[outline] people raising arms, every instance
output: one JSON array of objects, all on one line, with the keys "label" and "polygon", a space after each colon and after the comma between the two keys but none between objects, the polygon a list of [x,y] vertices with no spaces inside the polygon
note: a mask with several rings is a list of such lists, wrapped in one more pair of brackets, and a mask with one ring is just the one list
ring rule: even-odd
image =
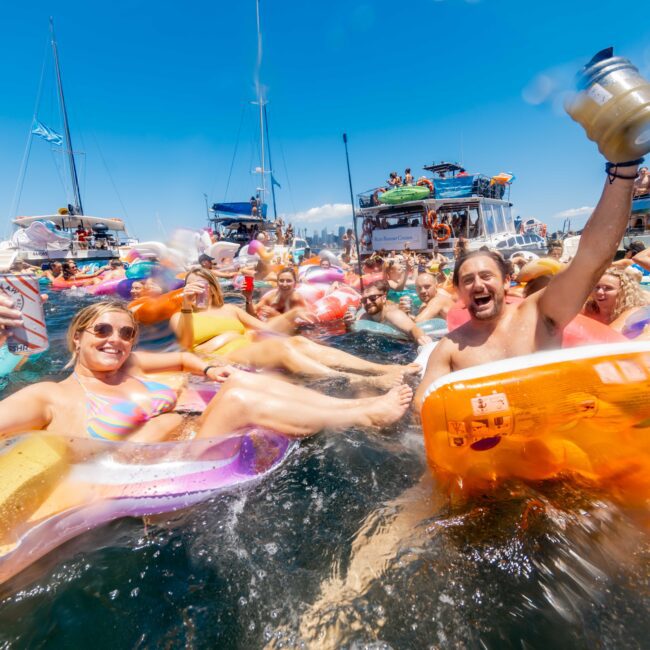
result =
[{"label": "people raising arms", "polygon": [[278,336],[267,324],[252,316],[236,305],[224,303],[220,286],[209,272],[201,269],[187,274],[181,312],[174,315],[170,322],[182,348],[194,351],[202,355],[217,355],[231,362],[262,369],[282,369],[291,373],[316,379],[343,378],[354,384],[363,384],[381,388],[391,385],[405,373],[415,374],[417,366],[384,365],[367,361],[337,349],[318,344],[302,336]]},{"label": "people raising arms", "polygon": [[560,347],[563,329],[581,310],[587,298],[610,263],[626,228],[631,206],[634,170],[630,169],[630,178],[620,176],[608,179],[596,208],[584,228],[576,255],[564,271],[553,276],[547,286],[517,304],[506,304],[505,297],[510,284],[507,264],[499,254],[488,251],[478,251],[467,254],[458,260],[454,269],[453,282],[459,298],[468,308],[470,320],[441,340],[431,355],[424,378],[416,394],[416,404],[420,409],[427,387],[436,379],[450,372],[483,363],[531,353],[538,350]]},{"label": "people raising arms", "polygon": [[[84,308],[75,315],[68,329],[67,342],[71,355],[72,374],[60,382],[39,382],[22,389],[0,402],[0,436],[4,438],[37,428],[57,435],[147,443],[190,437],[224,437],[250,425],[269,428],[291,436],[304,437],[325,428],[343,428],[353,426],[386,426],[400,418],[408,408],[412,394],[409,386],[399,385],[380,397],[357,399],[340,399],[326,396],[312,390],[294,385],[273,376],[246,372],[227,366],[213,365],[188,352],[166,353],[132,352],[139,328],[131,314],[120,302],[99,302]],[[192,423],[175,410],[183,391],[146,375],[170,371],[192,373],[222,383],[221,388],[208,404],[203,414]]]}]

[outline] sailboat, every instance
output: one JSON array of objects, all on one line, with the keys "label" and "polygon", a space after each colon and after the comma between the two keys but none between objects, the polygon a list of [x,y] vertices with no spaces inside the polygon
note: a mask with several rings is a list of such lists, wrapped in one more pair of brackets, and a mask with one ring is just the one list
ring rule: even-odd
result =
[{"label": "sailboat", "polygon": [[[14,217],[13,223],[17,228],[9,240],[0,242],[0,250],[11,251],[18,257],[32,264],[69,259],[94,261],[120,257],[120,247],[130,245],[134,240],[127,239],[126,227],[122,219],[90,216],[84,212],[78,178],[77,168],[65,101],[58,50],[52,17],[50,19],[51,45],[59,107],[61,115],[63,136],[41,122],[38,118],[38,103],[33,118],[17,186],[16,197],[23,185],[29,154],[34,136],[44,139],[53,146],[62,148],[66,159],[72,190],[71,200],[65,208],[60,208],[56,214]],[[81,236],[80,225],[85,232]]]},{"label": "sailboat", "polygon": [[[260,11],[259,0],[256,0],[257,47],[256,101],[252,102],[257,108],[259,127],[260,153],[259,165],[253,172],[259,176],[259,185],[248,201],[214,203],[210,209],[209,225],[221,234],[223,240],[243,245],[249,242],[253,232],[267,232],[271,244],[274,244],[275,252],[279,254],[286,252],[288,247],[276,245],[275,226],[268,218],[267,194],[271,194],[273,213],[273,218],[277,220],[277,209],[275,188],[279,186],[273,174],[267,107],[259,77],[262,55],[262,36],[260,22]],[[303,240],[295,240],[292,248],[303,253],[307,243]]]}]

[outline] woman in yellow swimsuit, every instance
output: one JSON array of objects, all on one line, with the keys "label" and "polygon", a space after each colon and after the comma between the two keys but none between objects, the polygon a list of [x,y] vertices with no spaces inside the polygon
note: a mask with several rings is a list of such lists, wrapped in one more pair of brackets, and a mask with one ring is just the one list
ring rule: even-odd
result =
[{"label": "woman in yellow swimsuit", "polygon": [[353,383],[363,383],[386,389],[405,374],[413,374],[420,369],[415,363],[405,366],[373,363],[336,349],[321,345],[301,336],[280,336],[270,331],[268,325],[247,313],[236,305],[224,303],[221,288],[211,275],[202,270],[195,270],[187,274],[181,311],[173,316],[170,323],[182,347],[202,355],[217,355],[231,362],[257,368],[276,368],[313,378],[328,378],[345,377]]},{"label": "woman in yellow swimsuit", "polygon": [[68,330],[67,341],[74,367],[73,373],[61,382],[41,382],[31,385],[0,401],[0,439],[38,428],[59,435],[96,438],[111,441],[152,442],[177,438],[183,434],[185,418],[175,410],[184,390],[171,386],[172,380],[147,375],[173,371],[201,375],[221,384],[221,388],[210,401],[195,427],[199,438],[225,436],[249,425],[266,427],[288,435],[300,437],[310,435],[326,427],[341,428],[352,426],[386,426],[405,414],[412,396],[411,388],[404,385],[393,388],[384,396],[361,399],[337,399],[287,382],[270,375],[264,375],[211,364],[190,353],[161,353],[133,352],[132,348],[137,335],[137,322],[122,303],[106,301],[84,307],[73,319]]}]

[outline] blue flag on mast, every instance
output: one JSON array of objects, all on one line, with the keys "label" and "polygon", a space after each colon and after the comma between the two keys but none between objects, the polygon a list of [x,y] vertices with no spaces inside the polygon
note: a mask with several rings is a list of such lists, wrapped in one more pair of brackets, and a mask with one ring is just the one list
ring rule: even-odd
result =
[{"label": "blue flag on mast", "polygon": [[31,132],[31,133],[40,137],[47,141],[59,146],[63,144],[63,140],[62,136],[52,129],[46,126],[36,119]]},{"label": "blue flag on mast", "polygon": [[280,184],[275,178],[271,172],[271,177],[272,185],[276,186],[281,189],[281,185]]}]

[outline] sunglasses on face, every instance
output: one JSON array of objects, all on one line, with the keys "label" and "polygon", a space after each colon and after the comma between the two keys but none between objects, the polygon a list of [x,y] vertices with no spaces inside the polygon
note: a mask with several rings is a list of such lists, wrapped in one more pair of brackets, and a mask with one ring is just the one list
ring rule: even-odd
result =
[{"label": "sunglasses on face", "polygon": [[[98,323],[93,326],[84,330],[91,333],[98,338],[105,339],[113,335],[114,329],[113,325],[106,323]],[[134,326],[123,326],[118,328],[117,329],[117,333],[120,339],[126,342],[130,342],[134,340],[136,333]]]},{"label": "sunglasses on face", "polygon": [[374,303],[379,299],[384,297],[384,295],[382,294],[373,294],[375,295],[371,295],[365,296],[361,298],[361,302],[366,303],[370,302]]}]

